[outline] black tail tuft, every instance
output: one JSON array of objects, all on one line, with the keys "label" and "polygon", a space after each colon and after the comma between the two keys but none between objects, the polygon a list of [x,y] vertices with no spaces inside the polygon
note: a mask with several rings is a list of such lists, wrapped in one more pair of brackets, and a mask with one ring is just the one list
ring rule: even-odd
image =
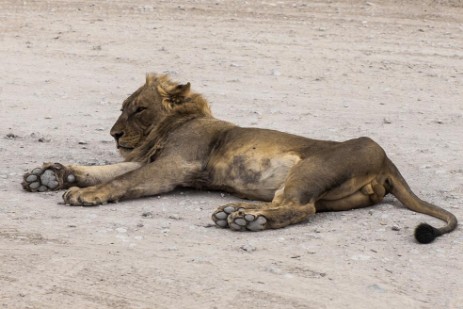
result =
[{"label": "black tail tuft", "polygon": [[426,223],[421,223],[416,227],[415,232],[414,234],[416,239],[419,243],[426,244],[433,242],[436,237],[440,236],[439,230],[430,225]]}]

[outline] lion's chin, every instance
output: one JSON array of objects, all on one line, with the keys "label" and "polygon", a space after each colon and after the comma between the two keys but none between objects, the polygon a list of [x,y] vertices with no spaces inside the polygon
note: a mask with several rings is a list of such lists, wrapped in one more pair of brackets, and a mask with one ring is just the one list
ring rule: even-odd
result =
[{"label": "lion's chin", "polygon": [[118,147],[118,150],[120,154],[123,158],[127,158],[127,157],[133,150],[133,148]]}]

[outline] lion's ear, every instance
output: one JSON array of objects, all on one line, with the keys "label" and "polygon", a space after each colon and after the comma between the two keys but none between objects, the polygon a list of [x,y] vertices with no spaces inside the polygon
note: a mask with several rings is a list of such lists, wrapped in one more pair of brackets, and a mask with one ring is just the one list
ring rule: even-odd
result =
[{"label": "lion's ear", "polygon": [[153,85],[155,82],[157,78],[156,74],[152,73],[147,73],[146,76],[146,84],[149,86]]},{"label": "lion's ear", "polygon": [[186,84],[181,85],[183,84],[178,85],[170,91],[170,95],[185,96],[189,93],[191,86],[190,82],[189,82]]},{"label": "lion's ear", "polygon": [[191,101],[191,98],[189,97],[191,85],[189,82],[185,84],[180,84],[167,89],[161,86],[158,86],[158,91],[163,98],[163,104],[167,110],[171,110],[175,109],[175,107],[187,102]]}]

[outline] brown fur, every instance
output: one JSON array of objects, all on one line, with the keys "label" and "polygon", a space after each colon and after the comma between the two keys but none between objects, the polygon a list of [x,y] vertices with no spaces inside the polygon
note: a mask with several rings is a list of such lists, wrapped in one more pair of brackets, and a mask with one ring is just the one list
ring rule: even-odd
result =
[{"label": "brown fur", "polygon": [[[95,205],[167,192],[177,187],[190,187],[202,189],[225,190],[244,198],[260,200],[264,203],[236,203],[220,206],[211,217],[217,225],[235,230],[261,230],[269,228],[279,228],[304,221],[309,216],[321,211],[339,211],[374,205],[382,200],[386,194],[393,193],[407,208],[447,221],[447,226],[437,229],[423,223],[414,233],[419,242],[428,243],[436,237],[454,230],[458,223],[454,215],[436,206],[423,201],[414,195],[397,169],[378,144],[366,137],[340,142],[315,140],[271,130],[252,128],[244,128],[213,118],[207,102],[202,96],[191,91],[189,83],[183,85],[172,81],[168,76],[149,74],[146,78],[146,83],[123,102],[122,113],[111,130],[125,162],[110,166],[100,167],[61,166],[61,172],[49,166],[43,168],[53,170],[61,184],[55,189],[66,188],[76,183],[79,187],[71,187],[63,196],[65,203],[72,205]],[[25,189],[35,191],[26,179],[32,173],[27,173],[23,184]],[[70,173],[77,178],[75,182],[62,181]]]}]

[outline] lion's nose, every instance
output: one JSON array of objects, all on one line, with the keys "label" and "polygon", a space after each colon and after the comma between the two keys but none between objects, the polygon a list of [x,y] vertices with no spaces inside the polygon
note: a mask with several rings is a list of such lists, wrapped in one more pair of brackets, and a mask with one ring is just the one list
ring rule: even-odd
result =
[{"label": "lion's nose", "polygon": [[124,134],[124,132],[122,131],[111,131],[110,133],[115,139],[117,142]]}]

